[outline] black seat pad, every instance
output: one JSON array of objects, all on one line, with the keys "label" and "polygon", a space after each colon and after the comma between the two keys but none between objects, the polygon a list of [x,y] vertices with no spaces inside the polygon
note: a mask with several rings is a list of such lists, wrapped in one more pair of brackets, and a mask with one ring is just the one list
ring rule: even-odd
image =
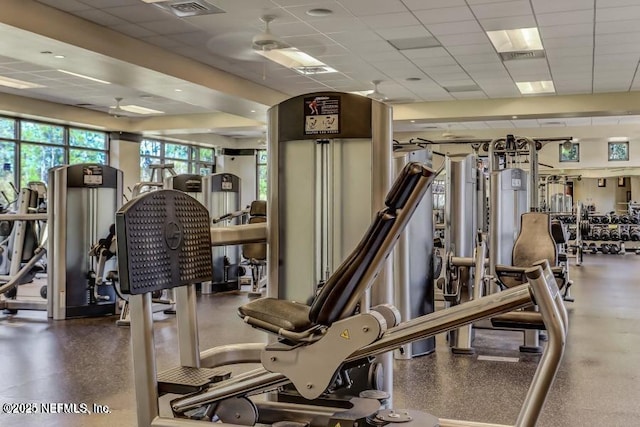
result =
[{"label": "black seat pad", "polygon": [[310,307],[306,305],[294,302],[272,298],[261,298],[244,305],[239,308],[239,312],[242,317],[248,316],[255,319],[265,322],[288,331],[299,332],[306,330],[312,325],[309,319],[309,313]]}]

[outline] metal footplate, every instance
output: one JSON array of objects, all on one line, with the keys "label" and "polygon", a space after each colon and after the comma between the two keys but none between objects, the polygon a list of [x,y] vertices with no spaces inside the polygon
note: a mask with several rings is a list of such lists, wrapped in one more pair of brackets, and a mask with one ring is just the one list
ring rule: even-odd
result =
[{"label": "metal footplate", "polygon": [[321,339],[311,344],[293,347],[278,343],[266,347],[261,354],[261,360],[265,369],[285,375],[294,385],[299,393],[305,398],[311,400],[317,398],[326,390],[338,368],[342,365],[346,358],[359,349],[377,340],[386,330],[386,320],[381,314],[373,311],[365,314],[361,314],[335,322]]},{"label": "metal footplate", "polygon": [[198,392],[204,390],[209,384],[230,378],[231,374],[230,371],[222,369],[198,368],[178,366],[159,373],[157,377],[159,394],[171,393],[178,394],[186,394]]}]

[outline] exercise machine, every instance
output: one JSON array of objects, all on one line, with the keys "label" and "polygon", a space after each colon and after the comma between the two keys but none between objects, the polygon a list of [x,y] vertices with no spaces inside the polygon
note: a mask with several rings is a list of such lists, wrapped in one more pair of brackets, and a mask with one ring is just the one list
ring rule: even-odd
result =
[{"label": "exercise machine", "polygon": [[2,231],[0,235],[0,308],[7,314],[16,314],[18,310],[34,310],[47,311],[47,303],[48,285],[43,285],[40,290],[41,299],[33,298],[21,298],[19,286],[32,281],[38,273],[45,273],[48,233],[46,205],[43,192],[38,190],[47,187],[40,183],[30,183],[29,187],[19,190],[15,205],[15,209],[12,213],[6,212],[0,214],[0,227]]},{"label": "exercise machine", "polygon": [[[198,426],[199,422],[215,420],[231,426],[265,424],[313,426],[372,426],[401,424],[410,427],[481,425],[462,421],[439,419],[423,412],[382,409],[376,391],[351,396],[334,393],[350,384],[344,372],[355,366],[370,364],[370,359],[399,347],[478,320],[530,306],[534,298],[540,309],[535,318],[547,329],[549,340],[516,422],[515,426],[533,426],[538,418],[562,357],[567,330],[567,314],[547,263],[543,262],[526,270],[527,284],[398,324],[396,311],[388,305],[380,305],[367,312],[355,310],[367,288],[371,286],[431,182],[434,172],[420,164],[409,163],[393,185],[380,211],[360,242],[327,282],[311,306],[273,298],[258,299],[240,308],[240,315],[249,325],[278,335],[278,341],[266,346],[249,344],[233,345],[199,352],[194,284],[211,275],[211,233],[207,209],[182,193],[165,189],[130,201],[116,216],[119,260],[123,291],[131,294],[132,314],[132,347],[138,421],[138,426]],[[175,287],[179,306],[178,329],[187,328],[191,333],[179,333],[180,365],[157,375],[151,316],[151,292],[169,286]],[[302,404],[289,400],[255,400],[250,397],[290,385],[304,399]],[[232,363],[261,361],[263,367],[232,377],[217,368]],[[140,242],[151,245],[158,256],[150,258]],[[160,416],[159,395],[170,407]],[[144,233],[137,232],[143,221],[148,227]]]},{"label": "exercise machine", "polygon": [[122,204],[123,196],[122,192],[123,178],[122,171],[106,165],[94,164],[77,164],[56,167],[49,170],[48,205],[48,220],[50,236],[48,243],[49,262],[47,275],[49,290],[48,298],[49,308],[49,316],[56,320],[78,317],[102,316],[116,314],[117,304],[115,290],[106,284],[97,287],[95,280],[96,258],[89,254],[89,250],[113,223],[116,211]]},{"label": "exercise machine", "polygon": [[[240,190],[241,182],[238,176],[228,173],[219,173],[206,176],[194,174],[182,174],[166,177],[164,188],[175,189],[184,192],[197,199],[207,207],[212,219],[216,219],[231,213],[240,211]],[[203,294],[236,290],[240,289],[239,275],[240,249],[237,245],[216,247],[213,252],[214,270],[212,278],[201,285]],[[236,223],[236,217],[229,217],[227,221],[218,221],[215,226],[225,226]]]}]

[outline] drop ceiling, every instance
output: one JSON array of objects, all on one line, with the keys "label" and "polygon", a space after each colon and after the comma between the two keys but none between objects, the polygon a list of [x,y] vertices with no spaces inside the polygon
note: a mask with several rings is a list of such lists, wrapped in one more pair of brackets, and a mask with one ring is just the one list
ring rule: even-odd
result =
[{"label": "drop ceiling", "polygon": [[[224,11],[219,14],[179,18],[156,6],[139,0],[40,0],[44,4],[160,49],[234,75],[286,97],[318,90],[358,91],[372,89],[371,80],[382,80],[379,90],[392,100],[401,100],[405,103],[478,99],[523,98],[514,82],[553,80],[557,95],[587,94],[636,91],[640,86],[640,77],[637,72],[640,55],[640,3],[636,0],[338,0],[206,0]],[[188,114],[222,111],[251,118],[250,110],[263,112],[268,103],[252,100],[252,104],[226,108],[226,102],[203,102],[208,98],[214,99],[219,93],[187,77],[145,69],[141,66],[76,47],[47,38],[48,50],[67,49],[63,62],[78,57],[86,61],[89,70],[109,67],[141,77],[107,87],[55,72],[57,64],[37,56],[40,40],[34,37],[21,37],[25,43],[19,52],[0,41],[0,75],[46,83],[47,89],[11,90],[0,87],[1,91],[74,105],[88,103],[104,109],[115,95],[136,100],[136,104],[174,114]],[[340,72],[307,77],[267,61],[251,50],[251,38],[265,28],[259,17],[266,14],[277,16],[271,27],[272,32],[291,45],[310,54]],[[486,31],[537,26],[545,52],[544,57],[503,62],[486,35]],[[438,47],[398,50],[389,42],[416,38],[438,42]],[[309,16],[306,12],[314,7],[333,10],[329,17]],[[4,36],[12,33],[10,25],[2,25],[0,32]],[[534,122],[514,121],[509,126],[530,126]],[[597,125],[592,119],[587,118],[580,123]],[[31,49],[30,57],[25,57],[24,49]],[[13,3],[34,3],[28,0]]]}]

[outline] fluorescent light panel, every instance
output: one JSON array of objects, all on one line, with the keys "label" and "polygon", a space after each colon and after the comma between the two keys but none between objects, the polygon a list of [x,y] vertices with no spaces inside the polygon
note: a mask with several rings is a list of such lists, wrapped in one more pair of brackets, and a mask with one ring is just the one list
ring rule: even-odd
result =
[{"label": "fluorescent light panel", "polygon": [[[162,111],[156,110],[149,108],[144,107],[131,104],[127,105],[121,105],[120,108],[121,109],[125,111],[137,114],[149,115],[150,114],[164,114],[164,112]],[[114,106],[110,108],[117,108]]]},{"label": "fluorescent light panel", "polygon": [[487,31],[487,34],[495,48],[499,53],[508,52],[542,50],[543,48],[537,27],[533,27],[531,28],[526,28],[507,30]]},{"label": "fluorescent light panel", "polygon": [[81,74],[65,70],[59,69],[56,71],[70,75],[81,78],[93,81],[104,84],[111,84],[110,82]]},{"label": "fluorescent light panel", "polygon": [[333,73],[337,71],[312,56],[293,47],[288,48],[268,50],[256,50],[255,52],[262,56],[287,68],[292,69],[302,74],[309,75],[316,74]]},{"label": "fluorescent light panel", "polygon": [[0,85],[13,88],[20,89],[25,89],[42,88],[46,86],[38,84],[24,81],[7,77],[0,76]]},{"label": "fluorescent light panel", "polygon": [[553,81],[543,81],[521,82],[515,82],[521,94],[530,94],[551,93],[555,93],[555,89]]}]

